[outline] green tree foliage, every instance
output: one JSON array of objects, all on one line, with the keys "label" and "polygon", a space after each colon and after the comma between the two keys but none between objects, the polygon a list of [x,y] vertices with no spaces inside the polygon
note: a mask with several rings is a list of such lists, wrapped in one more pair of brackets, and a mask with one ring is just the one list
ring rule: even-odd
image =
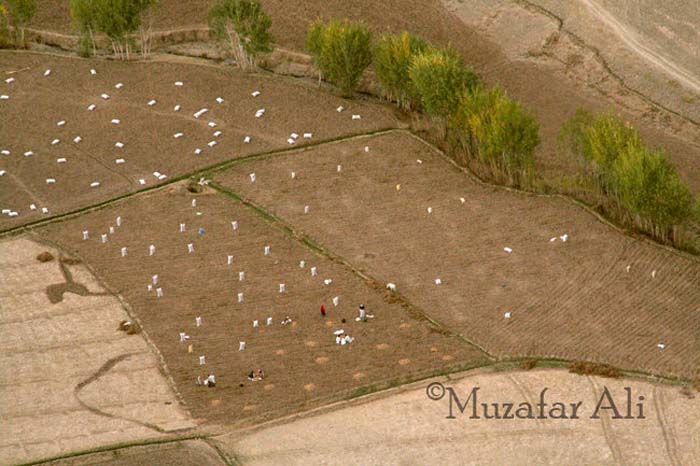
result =
[{"label": "green tree foliage", "polygon": [[589,170],[595,174],[600,188],[604,193],[610,194],[616,187],[614,164],[621,153],[629,147],[640,148],[644,145],[637,130],[611,113],[605,113],[594,116],[583,109],[579,109],[573,118],[564,125],[559,137],[560,145],[564,145],[570,152],[582,158],[588,164]]},{"label": "green tree foliage", "polygon": [[409,76],[409,70],[412,59],[419,54],[425,52],[429,46],[427,42],[404,31],[400,35],[383,34],[374,49],[373,58],[374,67],[381,84],[385,98],[396,102],[402,108],[409,110],[417,108],[421,100],[418,93]]},{"label": "green tree foliage", "polygon": [[582,108],[579,108],[573,117],[562,125],[557,141],[558,151],[568,157],[571,156],[583,159],[587,162],[585,154],[591,152],[587,146],[588,140],[586,133],[587,128],[592,125],[594,115]]},{"label": "green tree foliage", "polygon": [[520,187],[530,181],[534,165],[534,151],[540,141],[539,134],[539,125],[535,118],[525,111],[517,101],[511,99],[498,87],[488,90],[478,86],[471,91],[464,91],[459,99],[458,109],[450,120],[450,124],[463,148],[471,158],[480,162],[481,166],[488,168],[488,175],[501,181]]},{"label": "green tree foliage", "polygon": [[4,8],[9,24],[13,28],[12,35],[16,47],[23,48],[27,46],[26,41],[26,28],[36,12],[36,0],[4,0],[0,3]]},{"label": "green tree foliage", "polygon": [[315,66],[319,71],[319,78],[324,77],[339,87],[345,96],[351,96],[357,87],[364,71],[371,63],[372,59],[371,42],[371,33],[364,23],[332,20],[325,24],[320,21],[314,22],[308,30],[306,40],[306,46],[313,58]]},{"label": "green tree foliage", "polygon": [[131,41],[129,35],[134,33],[141,27],[143,15],[151,8],[157,5],[157,0],[93,0],[95,12],[95,20],[94,24],[98,31],[103,33],[111,40],[113,51],[117,57],[129,59],[132,48]]},{"label": "green tree foliage", "polygon": [[97,30],[97,22],[98,12],[97,7],[98,1],[92,0],[70,0],[69,5],[71,14],[74,20],[77,24],[81,33],[80,46],[80,54],[83,56],[89,56],[96,53],[96,48],[95,33]]},{"label": "green tree foliage", "polygon": [[460,96],[474,88],[478,83],[478,78],[472,70],[464,65],[462,58],[452,49],[440,49],[430,48],[414,57],[409,68],[409,76],[419,96],[423,107],[429,116],[436,118],[444,124],[458,109],[460,102]]},{"label": "green tree foliage", "polygon": [[3,3],[0,3],[0,48],[7,48],[12,46],[12,43],[9,31],[9,14],[6,7]]},{"label": "green tree foliage", "polygon": [[685,226],[694,217],[696,205],[692,193],[680,178],[675,168],[662,152],[651,150],[643,146],[628,145],[620,153],[614,165],[617,182],[617,190],[621,204],[633,218],[636,223],[657,238],[668,241],[678,241],[679,227]]},{"label": "green tree foliage", "polygon": [[268,31],[271,25],[271,20],[261,7],[259,0],[221,0],[209,10],[209,22],[211,30],[219,39],[227,42],[238,65],[243,69],[249,69],[255,67],[257,57],[262,53],[271,52],[273,36]]},{"label": "green tree foliage", "polygon": [[683,183],[674,167],[663,152],[653,150],[645,145],[636,129],[612,113],[594,115],[579,109],[573,118],[563,126],[559,139],[562,147],[572,154],[580,156],[588,165],[589,171],[597,182],[599,189],[621,212],[620,216],[659,240],[681,245],[685,227],[694,220],[697,214],[697,203],[688,187]]}]

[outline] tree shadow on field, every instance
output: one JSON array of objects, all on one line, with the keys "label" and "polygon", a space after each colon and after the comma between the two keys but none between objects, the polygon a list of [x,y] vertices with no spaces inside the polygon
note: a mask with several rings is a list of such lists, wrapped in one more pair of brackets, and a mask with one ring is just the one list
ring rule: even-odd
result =
[{"label": "tree shadow on field", "polygon": [[68,265],[75,265],[81,263],[77,259],[61,256],[58,264],[65,281],[64,283],[51,284],[46,287],[46,293],[51,303],[55,304],[63,301],[64,294],[70,292],[82,296],[105,296],[109,294],[105,292],[101,293],[90,292],[85,285],[83,285],[74,281]]}]

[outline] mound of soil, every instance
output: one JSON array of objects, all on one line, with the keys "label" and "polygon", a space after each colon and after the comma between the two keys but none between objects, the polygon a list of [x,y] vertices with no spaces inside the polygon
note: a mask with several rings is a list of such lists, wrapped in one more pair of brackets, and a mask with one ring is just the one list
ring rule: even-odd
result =
[{"label": "mound of soil", "polygon": [[118,329],[119,331],[123,331],[129,335],[137,334],[141,332],[141,326],[136,322],[124,320],[120,322]]},{"label": "mound of soil", "polygon": [[45,262],[49,262],[54,260],[54,257],[50,252],[46,251],[39,254],[36,259],[40,262],[45,263]]}]

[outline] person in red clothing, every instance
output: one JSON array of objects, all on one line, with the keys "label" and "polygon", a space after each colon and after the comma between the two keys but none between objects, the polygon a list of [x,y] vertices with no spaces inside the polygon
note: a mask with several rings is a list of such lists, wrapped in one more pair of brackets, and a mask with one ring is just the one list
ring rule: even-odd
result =
[{"label": "person in red clothing", "polygon": [[324,304],[322,304],[320,308],[321,315],[325,317],[326,316],[326,312]]}]

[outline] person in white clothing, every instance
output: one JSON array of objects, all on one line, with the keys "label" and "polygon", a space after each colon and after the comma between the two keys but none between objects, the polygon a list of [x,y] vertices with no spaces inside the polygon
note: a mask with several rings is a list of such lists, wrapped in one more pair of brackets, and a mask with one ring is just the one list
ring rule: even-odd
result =
[{"label": "person in white clothing", "polygon": [[359,317],[358,317],[354,320],[359,321],[366,322],[367,320],[367,316],[364,304],[360,304],[359,309]]}]

